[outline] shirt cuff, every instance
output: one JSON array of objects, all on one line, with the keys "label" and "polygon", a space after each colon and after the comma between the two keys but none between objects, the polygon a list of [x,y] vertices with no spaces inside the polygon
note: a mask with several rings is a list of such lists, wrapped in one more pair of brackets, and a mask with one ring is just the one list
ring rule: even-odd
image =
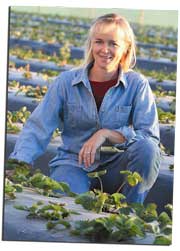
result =
[{"label": "shirt cuff", "polygon": [[26,155],[19,154],[16,152],[12,152],[9,157],[8,159],[14,159],[25,162],[28,164],[33,165],[34,161],[33,163],[32,159],[28,158],[28,156]]},{"label": "shirt cuff", "polygon": [[124,148],[128,147],[128,145],[132,143],[134,140],[136,136],[136,134],[133,128],[126,126],[120,128],[118,129],[113,130],[120,133],[125,137],[126,141],[124,143],[120,144],[115,144],[115,147]]}]

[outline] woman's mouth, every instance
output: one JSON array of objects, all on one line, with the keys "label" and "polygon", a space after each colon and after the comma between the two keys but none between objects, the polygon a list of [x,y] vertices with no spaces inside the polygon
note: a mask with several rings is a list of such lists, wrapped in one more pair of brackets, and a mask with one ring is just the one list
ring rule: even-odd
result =
[{"label": "woman's mouth", "polygon": [[108,56],[100,56],[101,59],[107,61],[112,59],[112,57]]}]

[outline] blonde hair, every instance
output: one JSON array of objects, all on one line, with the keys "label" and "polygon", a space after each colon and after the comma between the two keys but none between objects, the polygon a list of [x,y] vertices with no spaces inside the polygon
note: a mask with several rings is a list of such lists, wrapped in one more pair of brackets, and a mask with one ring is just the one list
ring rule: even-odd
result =
[{"label": "blonde hair", "polygon": [[92,53],[92,38],[95,32],[98,25],[102,25],[113,24],[117,25],[124,33],[124,40],[128,45],[126,53],[125,53],[120,62],[120,66],[123,70],[125,72],[127,71],[135,65],[136,61],[136,60],[135,37],[132,29],[130,25],[127,20],[123,17],[119,15],[113,13],[111,14],[107,14],[99,17],[93,22],[88,34],[88,37],[86,41],[85,54],[84,65],[86,65],[90,63],[94,60]]}]

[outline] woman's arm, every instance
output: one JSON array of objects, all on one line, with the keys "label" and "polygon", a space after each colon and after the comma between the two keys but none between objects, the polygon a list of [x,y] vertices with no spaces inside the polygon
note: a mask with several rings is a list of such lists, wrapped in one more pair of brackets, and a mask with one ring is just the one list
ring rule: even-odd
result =
[{"label": "woman's arm", "polygon": [[21,132],[15,145],[14,151],[10,154],[9,159],[15,159],[26,162],[26,163],[33,164],[33,161],[42,154],[43,154],[50,140],[55,129],[59,126],[60,122],[60,116],[59,116],[63,101],[60,95],[63,92],[59,90],[59,84],[62,82],[59,76],[50,86],[45,96],[41,102],[36,108],[31,115],[24,126],[23,130]]},{"label": "woman's arm", "polygon": [[107,140],[114,144],[120,144],[124,143],[126,139],[125,138],[121,133],[112,130],[106,129],[101,129],[98,131],[87,141],[85,143],[81,149],[79,153],[79,162],[80,164],[84,163],[85,167],[88,167],[94,163],[95,159],[95,155],[98,148]]},{"label": "woman's arm", "polygon": [[136,92],[134,101],[132,105],[132,125],[119,127],[113,130],[106,129],[102,129],[97,132],[85,143],[80,151],[79,156],[79,161],[80,163],[84,162],[85,166],[88,167],[94,162],[95,158],[96,150],[107,140],[114,144],[117,147],[128,147],[128,145],[136,141],[140,140],[144,138],[152,138],[155,142],[159,143],[159,127],[157,111],[155,101],[151,90],[148,81],[144,78],[139,85]]}]

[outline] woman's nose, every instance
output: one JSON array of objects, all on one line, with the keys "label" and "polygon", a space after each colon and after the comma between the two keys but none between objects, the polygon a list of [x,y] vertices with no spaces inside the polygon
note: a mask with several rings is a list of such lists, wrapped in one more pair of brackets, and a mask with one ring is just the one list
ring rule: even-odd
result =
[{"label": "woman's nose", "polygon": [[104,43],[102,46],[102,51],[106,53],[109,51],[109,47],[107,43]]}]

